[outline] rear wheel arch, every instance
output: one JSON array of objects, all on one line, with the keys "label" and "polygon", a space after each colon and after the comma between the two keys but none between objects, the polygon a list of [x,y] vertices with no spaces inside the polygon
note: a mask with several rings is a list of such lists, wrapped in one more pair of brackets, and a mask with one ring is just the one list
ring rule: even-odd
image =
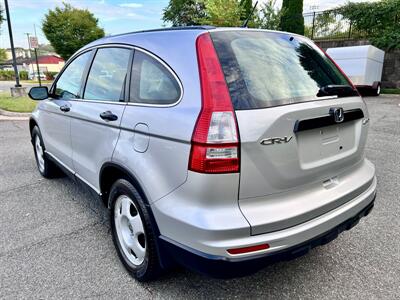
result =
[{"label": "rear wheel arch", "polygon": [[111,187],[116,180],[121,179],[126,179],[137,189],[139,193],[146,205],[150,205],[149,204],[148,200],[143,190],[135,176],[128,170],[124,167],[115,163],[110,162],[103,164],[100,171],[99,182],[100,190],[102,194],[103,203],[109,208],[108,198]]}]

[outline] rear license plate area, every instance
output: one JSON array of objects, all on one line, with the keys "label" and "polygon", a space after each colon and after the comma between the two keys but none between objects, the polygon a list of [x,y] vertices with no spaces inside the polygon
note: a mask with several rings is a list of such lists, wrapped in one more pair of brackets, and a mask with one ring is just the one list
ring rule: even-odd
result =
[{"label": "rear license plate area", "polygon": [[299,157],[300,162],[303,168],[311,168],[332,162],[332,160],[339,159],[349,154],[355,149],[356,143],[356,130],[354,122],[347,122],[345,123],[314,129],[303,131],[296,133]]}]

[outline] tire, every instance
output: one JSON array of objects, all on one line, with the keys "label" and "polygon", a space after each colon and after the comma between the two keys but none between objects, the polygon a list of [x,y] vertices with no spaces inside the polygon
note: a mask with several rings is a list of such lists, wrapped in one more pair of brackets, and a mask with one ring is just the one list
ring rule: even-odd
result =
[{"label": "tire", "polygon": [[157,249],[157,235],[155,229],[152,224],[149,212],[142,198],[134,186],[128,181],[124,179],[120,179],[115,182],[111,188],[109,196],[109,201],[111,209],[111,214],[110,218],[113,241],[119,257],[127,271],[136,279],[143,282],[153,280],[160,276],[162,270],[160,264]]},{"label": "tire", "polygon": [[375,96],[379,96],[381,93],[381,86],[379,83],[376,89],[374,89],[374,94]]},{"label": "tire", "polygon": [[46,157],[44,143],[39,129],[36,125],[32,131],[32,138],[35,157],[38,169],[41,175],[46,178],[52,178],[60,176],[60,171],[56,165]]}]

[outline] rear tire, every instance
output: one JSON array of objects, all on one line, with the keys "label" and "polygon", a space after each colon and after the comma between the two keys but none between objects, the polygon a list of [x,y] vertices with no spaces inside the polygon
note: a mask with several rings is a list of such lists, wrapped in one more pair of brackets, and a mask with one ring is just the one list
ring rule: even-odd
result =
[{"label": "rear tire", "polygon": [[60,173],[60,171],[54,163],[46,157],[45,149],[42,137],[39,129],[36,125],[32,131],[32,138],[35,157],[38,169],[41,175],[46,178],[52,178],[57,177]]},{"label": "rear tire", "polygon": [[115,182],[111,188],[109,196],[109,201],[111,209],[111,215],[110,219],[113,239],[118,255],[124,266],[131,275],[136,279],[143,282],[153,280],[160,276],[161,272],[160,262],[157,250],[157,235],[152,224],[149,212],[142,198],[135,187],[128,181],[124,179],[120,179]]},{"label": "rear tire", "polygon": [[379,96],[381,93],[381,86],[379,83],[376,89],[374,89],[374,94],[375,96]]}]

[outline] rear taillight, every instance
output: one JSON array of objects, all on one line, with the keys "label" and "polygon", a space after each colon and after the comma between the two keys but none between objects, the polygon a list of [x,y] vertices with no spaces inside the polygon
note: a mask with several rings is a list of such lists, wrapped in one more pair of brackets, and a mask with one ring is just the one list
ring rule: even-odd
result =
[{"label": "rear taillight", "polygon": [[189,170],[202,173],[231,173],[239,171],[239,139],[236,119],[229,93],[221,67],[212,41],[210,35],[207,33],[199,36],[196,43],[201,87],[202,101],[202,107],[193,132],[191,153],[189,164]]}]

